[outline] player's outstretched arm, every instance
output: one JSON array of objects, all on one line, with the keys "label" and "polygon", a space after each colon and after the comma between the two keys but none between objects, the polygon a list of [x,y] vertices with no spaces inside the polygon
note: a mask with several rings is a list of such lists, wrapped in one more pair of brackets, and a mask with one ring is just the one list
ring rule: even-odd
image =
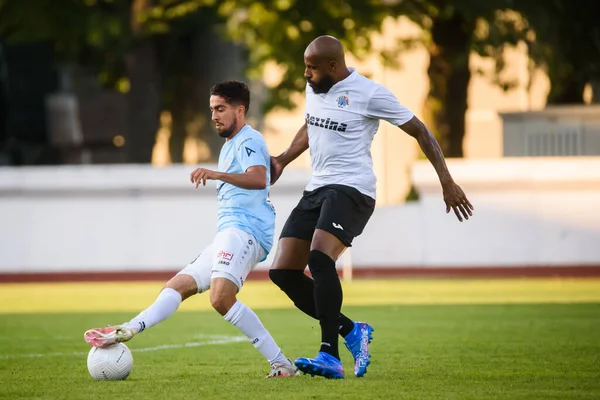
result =
[{"label": "player's outstretched arm", "polygon": [[193,171],[190,176],[191,183],[194,183],[196,188],[201,184],[205,186],[207,180],[219,180],[244,189],[255,190],[261,190],[266,188],[267,178],[266,167],[262,165],[256,165],[248,168],[244,173],[238,174],[226,173],[202,168],[198,168]]},{"label": "player's outstretched arm", "polygon": [[270,163],[271,169],[271,186],[278,180],[282,173],[284,168],[309,148],[308,134],[306,122],[298,131],[288,149],[278,156],[276,157],[271,157]]},{"label": "player's outstretched arm", "polygon": [[444,199],[447,213],[452,209],[461,223],[463,218],[468,219],[472,214],[473,207],[460,187],[454,181],[448,169],[441,149],[436,139],[422,122],[416,116],[399,127],[405,132],[416,139],[424,153],[435,169],[442,185]]}]

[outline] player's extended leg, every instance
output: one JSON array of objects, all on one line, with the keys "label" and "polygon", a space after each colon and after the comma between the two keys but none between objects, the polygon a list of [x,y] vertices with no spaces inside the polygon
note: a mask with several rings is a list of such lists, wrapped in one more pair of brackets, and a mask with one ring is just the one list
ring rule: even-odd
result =
[{"label": "player's extended leg", "polygon": [[213,259],[211,244],[200,255],[166,283],[156,299],[150,306],[131,320],[123,324],[91,329],[84,333],[84,339],[93,347],[105,347],[118,342],[126,342],[142,331],[155,325],[172,315],[178,308],[182,301],[195,294],[204,292],[210,288],[210,283]]},{"label": "player's extended leg", "polygon": [[134,336],[144,330],[153,326],[166,319],[176,311],[183,300],[198,292],[198,288],[196,282],[192,276],[183,274],[178,274],[166,283],[156,299],[150,306],[135,317],[130,321],[121,325],[111,326],[100,328],[94,328],[85,332],[84,339],[91,345],[95,347],[105,347],[116,343],[129,341]]}]

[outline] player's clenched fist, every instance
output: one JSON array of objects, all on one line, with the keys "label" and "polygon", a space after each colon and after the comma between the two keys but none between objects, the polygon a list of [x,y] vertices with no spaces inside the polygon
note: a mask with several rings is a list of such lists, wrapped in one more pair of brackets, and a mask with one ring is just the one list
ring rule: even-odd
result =
[{"label": "player's clenched fist", "polygon": [[190,178],[191,182],[194,183],[197,189],[201,182],[204,187],[207,180],[212,180],[216,179],[216,172],[208,169],[202,168],[197,168],[191,173]]}]

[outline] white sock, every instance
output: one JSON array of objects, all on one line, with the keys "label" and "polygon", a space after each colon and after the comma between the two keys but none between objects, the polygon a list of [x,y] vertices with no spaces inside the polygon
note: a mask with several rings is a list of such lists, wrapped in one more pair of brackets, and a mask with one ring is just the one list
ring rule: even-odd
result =
[{"label": "white sock", "polygon": [[289,361],[285,357],[271,335],[266,329],[256,314],[249,308],[241,302],[237,301],[223,318],[235,326],[248,337],[254,346],[271,364],[276,363],[289,364]]},{"label": "white sock", "polygon": [[161,322],[173,314],[178,308],[182,301],[182,297],[176,290],[169,288],[165,288],[160,293],[154,303],[135,317],[130,322],[123,324],[129,327],[136,329],[140,332]]}]

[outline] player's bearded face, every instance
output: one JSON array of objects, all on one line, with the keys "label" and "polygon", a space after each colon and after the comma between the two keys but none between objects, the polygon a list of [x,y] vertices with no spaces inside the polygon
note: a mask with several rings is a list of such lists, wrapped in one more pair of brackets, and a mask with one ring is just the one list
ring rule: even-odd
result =
[{"label": "player's bearded face", "polygon": [[220,137],[227,138],[231,136],[238,126],[238,107],[235,107],[230,104],[223,98],[213,94],[210,98],[210,108],[213,122],[215,123],[215,127]]},{"label": "player's bearded face", "polygon": [[330,90],[334,83],[333,77],[328,74],[324,74],[320,79],[310,78],[306,78],[307,82],[316,94],[326,93]]},{"label": "player's bearded face", "polygon": [[237,126],[237,116],[233,115],[232,116],[232,122],[228,125],[227,125],[223,123],[217,124],[217,130],[220,137],[224,138],[228,138],[233,132]]}]

